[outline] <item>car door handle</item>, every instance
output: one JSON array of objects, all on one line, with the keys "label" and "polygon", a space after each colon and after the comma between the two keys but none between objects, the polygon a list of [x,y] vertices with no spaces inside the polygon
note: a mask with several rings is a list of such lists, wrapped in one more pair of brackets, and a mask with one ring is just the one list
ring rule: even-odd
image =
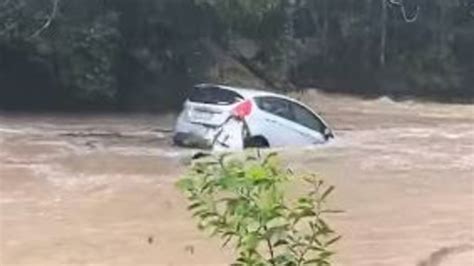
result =
[{"label": "car door handle", "polygon": [[272,119],[264,119],[268,122],[275,123],[277,123],[277,121]]}]

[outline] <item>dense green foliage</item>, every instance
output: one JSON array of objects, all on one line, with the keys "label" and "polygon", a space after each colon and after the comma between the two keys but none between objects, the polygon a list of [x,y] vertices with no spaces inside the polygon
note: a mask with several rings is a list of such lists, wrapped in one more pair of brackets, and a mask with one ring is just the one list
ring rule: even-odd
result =
[{"label": "dense green foliage", "polygon": [[474,95],[474,1],[468,0],[194,0],[0,0],[0,107],[39,108],[67,107],[72,108],[164,109],[178,106],[193,83],[218,81],[241,85],[249,84],[248,76],[223,69],[223,62],[231,61],[263,81],[262,86],[284,89],[312,87],[370,95],[414,95],[444,99],[472,99]]},{"label": "dense green foliage", "polygon": [[189,209],[199,220],[199,228],[210,231],[213,235],[221,237],[224,245],[234,244],[238,255],[237,260],[233,265],[277,265],[281,266],[312,265],[331,265],[330,259],[334,253],[331,249],[333,244],[340,239],[324,219],[325,215],[334,211],[326,208],[326,202],[334,187],[330,186],[325,186],[323,182],[314,177],[304,179],[308,184],[308,193],[298,198],[293,202],[289,200],[288,194],[285,189],[292,176],[291,171],[285,170],[280,167],[276,156],[273,152],[264,158],[250,156],[240,159],[230,155],[222,155],[217,158],[207,159],[195,162],[191,172],[179,182],[179,186],[186,194],[190,202]]}]

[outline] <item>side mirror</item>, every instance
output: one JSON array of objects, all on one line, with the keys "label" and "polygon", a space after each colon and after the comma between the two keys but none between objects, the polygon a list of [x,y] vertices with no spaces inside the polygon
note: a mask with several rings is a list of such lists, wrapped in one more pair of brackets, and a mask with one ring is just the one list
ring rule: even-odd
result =
[{"label": "side mirror", "polygon": [[324,136],[326,140],[328,140],[334,138],[334,135],[331,129],[327,128],[325,128],[324,131]]}]

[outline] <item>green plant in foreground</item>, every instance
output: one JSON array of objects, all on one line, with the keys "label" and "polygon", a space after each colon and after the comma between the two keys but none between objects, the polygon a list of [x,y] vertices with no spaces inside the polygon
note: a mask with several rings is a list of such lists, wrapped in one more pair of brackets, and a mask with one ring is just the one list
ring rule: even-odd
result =
[{"label": "green plant in foreground", "polygon": [[304,179],[308,186],[308,193],[293,200],[289,200],[284,188],[293,177],[292,171],[283,169],[280,165],[276,152],[263,157],[246,156],[241,158],[227,154],[202,160],[195,161],[189,174],[180,180],[178,184],[179,188],[185,192],[190,202],[188,209],[199,219],[199,229],[211,231],[212,235],[222,238],[224,246],[233,243],[239,256],[233,265],[331,265],[330,259],[335,254],[331,249],[332,245],[340,239],[323,218],[324,214],[339,212],[325,208],[327,198],[335,188],[328,186],[314,176]]}]

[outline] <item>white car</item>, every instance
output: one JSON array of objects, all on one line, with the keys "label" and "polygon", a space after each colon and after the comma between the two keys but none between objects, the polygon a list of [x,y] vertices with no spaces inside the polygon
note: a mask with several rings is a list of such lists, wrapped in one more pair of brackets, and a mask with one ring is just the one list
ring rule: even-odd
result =
[{"label": "white car", "polygon": [[182,146],[192,146],[204,148],[213,148],[220,147],[226,149],[259,148],[291,146],[304,146],[324,143],[334,137],[333,132],[322,118],[305,105],[293,99],[279,94],[262,91],[237,88],[219,85],[203,84],[194,87],[189,97],[184,104],[184,108],[177,120],[174,135],[174,144]]}]

